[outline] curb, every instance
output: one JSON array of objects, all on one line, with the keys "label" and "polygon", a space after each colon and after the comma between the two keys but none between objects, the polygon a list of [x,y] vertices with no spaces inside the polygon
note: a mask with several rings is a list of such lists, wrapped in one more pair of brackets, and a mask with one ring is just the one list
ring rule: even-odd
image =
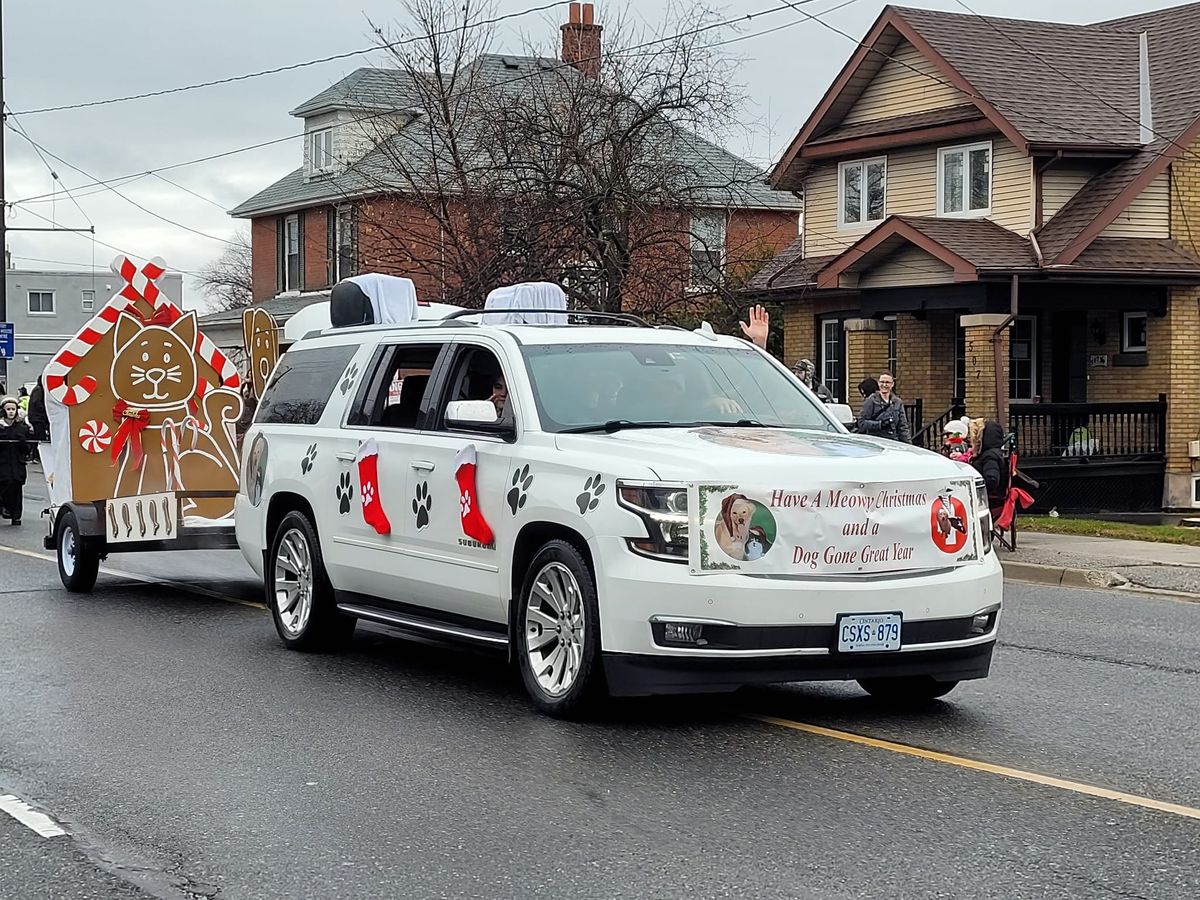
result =
[{"label": "curb", "polygon": [[1114,572],[1092,569],[1080,569],[1013,561],[1001,562],[1005,580],[1060,587],[1084,589],[1115,589],[1130,593],[1136,593],[1175,598],[1200,604],[1200,594],[1182,591],[1175,591],[1141,586]]}]

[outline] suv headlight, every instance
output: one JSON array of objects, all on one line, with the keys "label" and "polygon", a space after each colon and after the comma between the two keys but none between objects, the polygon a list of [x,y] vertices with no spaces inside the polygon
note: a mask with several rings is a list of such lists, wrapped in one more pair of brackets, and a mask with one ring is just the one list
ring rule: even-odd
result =
[{"label": "suv headlight", "polygon": [[647,537],[626,537],[630,550],[639,555],[671,562],[686,563],[688,556],[688,508],[687,485],[678,483],[619,481],[617,485],[618,504],[641,517],[647,532]]},{"label": "suv headlight", "polygon": [[977,480],[975,484],[978,513],[978,523],[983,541],[985,555],[993,551],[992,532],[992,521],[986,484],[983,480]]}]

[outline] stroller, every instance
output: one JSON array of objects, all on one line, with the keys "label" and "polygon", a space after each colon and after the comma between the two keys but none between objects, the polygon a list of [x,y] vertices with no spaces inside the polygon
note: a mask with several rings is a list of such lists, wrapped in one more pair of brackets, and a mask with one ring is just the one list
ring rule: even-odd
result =
[{"label": "stroller", "polygon": [[1008,482],[1003,502],[990,510],[992,519],[992,540],[1011,552],[1015,552],[1017,545],[1017,520],[1019,510],[1028,509],[1034,501],[1033,496],[1017,484],[1018,480],[1035,491],[1041,486],[1038,482],[1021,472],[1018,467],[1017,442],[1016,434],[1011,432],[1006,435],[1002,449],[1008,461]]}]

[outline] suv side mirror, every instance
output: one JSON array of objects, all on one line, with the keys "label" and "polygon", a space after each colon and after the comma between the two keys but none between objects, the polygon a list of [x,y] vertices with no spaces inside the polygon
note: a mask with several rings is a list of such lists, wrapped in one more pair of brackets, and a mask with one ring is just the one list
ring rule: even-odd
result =
[{"label": "suv side mirror", "polygon": [[828,404],[830,413],[834,416],[834,418],[846,427],[852,430],[856,421],[856,417],[850,405],[846,404],[835,404]]},{"label": "suv side mirror", "polygon": [[459,400],[448,403],[445,416],[447,424],[456,427],[473,427],[483,425],[495,425],[499,423],[499,418],[494,404],[489,400]]}]

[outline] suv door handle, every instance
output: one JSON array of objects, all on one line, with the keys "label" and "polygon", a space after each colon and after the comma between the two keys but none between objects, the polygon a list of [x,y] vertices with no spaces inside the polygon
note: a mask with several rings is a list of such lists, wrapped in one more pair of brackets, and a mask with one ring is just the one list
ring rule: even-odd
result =
[{"label": "suv door handle", "polygon": [[354,462],[356,455],[355,453],[339,452],[335,454],[337,460],[347,462]]},{"label": "suv door handle", "polygon": [[435,469],[435,465],[433,462],[424,460],[414,460],[411,462],[411,466],[414,470],[421,471],[430,472]]}]

